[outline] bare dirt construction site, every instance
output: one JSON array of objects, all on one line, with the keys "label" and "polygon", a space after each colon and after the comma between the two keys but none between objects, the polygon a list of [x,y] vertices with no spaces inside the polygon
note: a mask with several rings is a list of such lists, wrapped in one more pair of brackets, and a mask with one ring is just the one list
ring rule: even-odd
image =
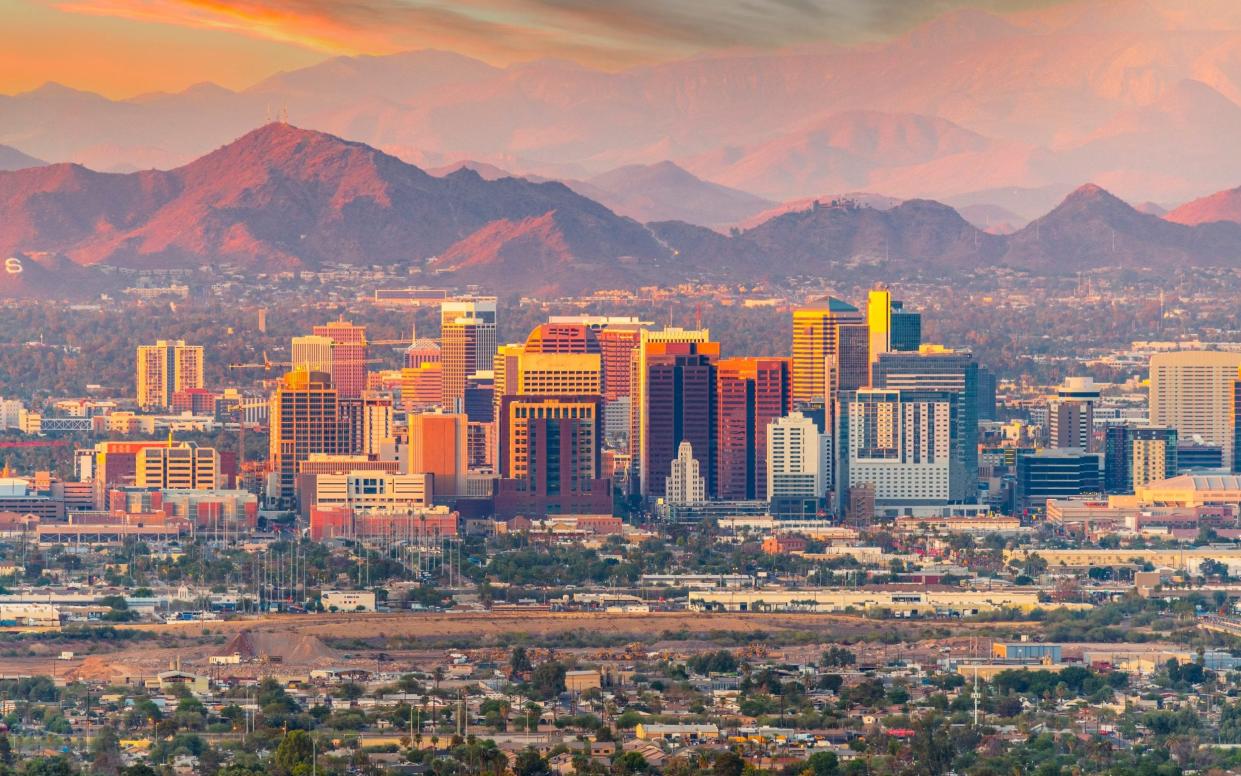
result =
[{"label": "bare dirt construction site", "polygon": [[855,641],[882,632],[894,632],[906,639],[917,639],[924,631],[948,629],[959,632],[1018,625],[1014,623],[968,623],[941,621],[878,620],[853,615],[800,613],[656,612],[630,613],[604,612],[479,612],[407,613],[360,613],[305,615],[279,615],[214,622],[129,626],[154,632],[231,633],[238,630],[271,631],[317,637],[325,641],[394,639],[435,642],[456,641],[464,648],[473,640],[481,646],[505,636],[522,635],[536,638],[582,631],[599,638],[626,637],[644,641],[677,634],[700,636],[713,633],[769,635],[784,641],[791,634],[811,635],[824,641]]},{"label": "bare dirt construction site", "polygon": [[[79,678],[121,682],[154,676],[174,666],[193,673],[243,677],[304,675],[316,669],[358,667],[400,670],[429,667],[445,659],[449,651],[501,652],[507,644],[550,645],[585,658],[615,653],[620,644],[676,655],[732,646],[812,659],[821,644],[852,643],[860,654],[879,659],[933,655],[946,649],[976,651],[988,635],[1030,626],[1016,623],[975,623],[868,619],[859,616],[805,613],[599,612],[477,612],[427,613],[350,613],[238,617],[231,620],[120,625],[117,631],[137,631],[133,637],[104,645],[84,635],[78,641],[67,628],[56,642],[33,641],[12,643],[7,655],[0,657],[0,676],[47,674],[70,680]],[[71,659],[57,659],[61,651],[75,651]]]}]

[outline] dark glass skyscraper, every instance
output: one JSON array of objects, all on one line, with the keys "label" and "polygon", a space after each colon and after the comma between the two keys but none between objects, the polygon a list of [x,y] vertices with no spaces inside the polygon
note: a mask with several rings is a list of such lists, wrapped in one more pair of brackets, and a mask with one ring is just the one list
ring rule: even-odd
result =
[{"label": "dark glass skyscraper", "polygon": [[653,497],[663,497],[667,477],[681,441],[690,441],[703,477],[707,480],[707,496],[716,495],[716,453],[717,449],[716,406],[716,367],[714,355],[695,353],[697,343],[668,343],[660,352],[648,354],[646,359],[645,394],[647,426],[643,441],[643,450],[646,492]]}]

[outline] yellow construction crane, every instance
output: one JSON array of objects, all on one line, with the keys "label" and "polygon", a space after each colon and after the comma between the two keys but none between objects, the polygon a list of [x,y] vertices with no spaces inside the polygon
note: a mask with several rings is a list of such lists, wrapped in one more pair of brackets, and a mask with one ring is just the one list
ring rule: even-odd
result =
[{"label": "yellow construction crane", "polygon": [[[298,365],[294,362],[288,361],[271,361],[266,351],[263,351],[263,361],[260,363],[232,363],[228,365],[229,370],[244,369],[263,369],[267,371],[271,371],[273,367],[292,367]],[[382,363],[383,359],[365,359],[360,363]]]},{"label": "yellow construction crane", "polygon": [[[395,339],[391,340],[366,340],[364,344],[368,346],[373,345],[410,345],[411,341],[408,339]],[[439,342],[440,338],[419,338],[419,341]]]}]

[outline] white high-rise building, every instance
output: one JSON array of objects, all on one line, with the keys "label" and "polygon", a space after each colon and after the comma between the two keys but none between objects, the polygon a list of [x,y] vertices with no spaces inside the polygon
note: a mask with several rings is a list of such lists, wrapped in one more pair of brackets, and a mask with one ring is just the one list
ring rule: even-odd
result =
[{"label": "white high-rise building", "polygon": [[672,461],[670,475],[666,478],[665,502],[672,505],[692,504],[706,501],[706,481],[700,474],[700,466],[698,460],[694,458],[692,446],[688,441],[682,441],[679,446],[677,458]]},{"label": "white high-rise building", "polygon": [[944,392],[861,389],[847,406],[847,448],[840,452],[846,459],[848,487],[868,483],[874,485],[876,504],[944,504],[952,499],[952,460],[955,444],[953,414],[958,395]]},{"label": "white high-rise building", "polygon": [[767,425],[767,495],[772,499],[784,497],[799,498],[823,498],[831,480],[831,439],[829,435],[821,433],[813,420],[799,412],[793,412]]},{"label": "white high-rise building", "polygon": [[1233,417],[1234,383],[1241,372],[1241,353],[1205,351],[1180,351],[1152,355],[1150,363],[1149,413],[1151,426],[1176,428],[1180,441],[1187,442],[1200,437],[1205,444],[1222,446],[1223,451],[1223,466],[1230,469],[1233,462]]}]

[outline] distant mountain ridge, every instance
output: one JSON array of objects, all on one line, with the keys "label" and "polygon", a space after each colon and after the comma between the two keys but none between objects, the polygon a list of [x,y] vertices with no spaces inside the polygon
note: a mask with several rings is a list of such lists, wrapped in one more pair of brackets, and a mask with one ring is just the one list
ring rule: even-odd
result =
[{"label": "distant mountain ridge", "polygon": [[[1241,13],[1227,0],[1196,0],[1196,13],[1185,13],[1183,0],[1077,0],[1000,16],[975,10],[949,11],[902,36],[851,46],[820,42],[782,50],[728,50],[612,72],[563,61],[536,61],[500,67],[441,50],[378,56],[339,57],[234,91],[203,83],[182,91],[114,100],[53,83],[18,95],[0,95],[0,140],[42,159],[77,161],[96,170],[168,169],[186,164],[285,108],[296,123],[357,140],[428,169],[469,158],[521,174],[585,181],[610,169],[670,161],[701,179],[777,202],[853,190],[946,201],[988,189],[1052,190],[1058,198],[1086,179],[1133,200],[1181,201],[1241,181],[1241,154],[1232,138],[1241,112]],[[992,200],[1027,219],[1035,210]]]},{"label": "distant mountain ridge", "polygon": [[46,162],[26,154],[15,148],[5,145],[0,145],[0,171],[9,171],[34,167],[44,166]]},{"label": "distant mountain ridge", "polygon": [[[848,198],[814,201],[728,234],[675,219],[638,223],[559,183],[504,176],[490,181],[467,167],[438,177],[366,145],[280,123],[265,125],[181,168],[124,174],[95,172],[79,165],[59,164],[0,173],[0,254],[31,262],[28,273],[0,277],[0,296],[57,294],[56,277],[73,277],[85,288],[91,288],[91,268],[103,265],[143,269],[184,269],[228,265],[253,273],[336,265],[400,265],[431,274],[439,284],[479,284],[498,293],[548,295],[691,281],[753,281],[797,276],[869,273],[894,280],[924,272],[941,278],[1002,265],[1044,274],[1110,266],[1162,270],[1185,266],[1241,264],[1241,224],[1222,220],[1190,226],[1139,211],[1095,184],[1080,186],[1049,212],[1009,235],[988,234],[939,201],[871,197],[876,207]],[[705,183],[667,166],[653,174],[684,181],[697,192]],[[618,173],[622,182],[651,170]]]},{"label": "distant mountain ridge", "polygon": [[1214,222],[1230,222],[1241,223],[1241,187],[1218,192],[1186,203],[1163,215],[1166,221],[1187,225],[1196,225]]}]

